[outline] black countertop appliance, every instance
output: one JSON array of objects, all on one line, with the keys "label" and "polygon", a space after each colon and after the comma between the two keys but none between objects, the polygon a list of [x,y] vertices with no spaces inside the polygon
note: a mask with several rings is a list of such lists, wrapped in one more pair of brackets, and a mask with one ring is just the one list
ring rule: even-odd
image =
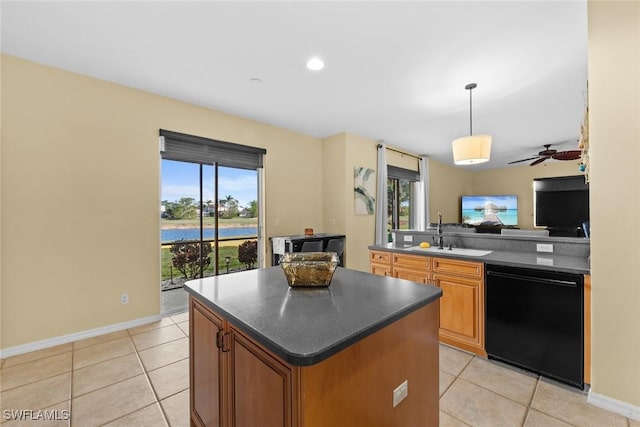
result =
[{"label": "black countertop appliance", "polygon": [[284,236],[274,236],[270,238],[272,249],[272,266],[278,265],[280,256],[287,252],[300,252],[304,251],[321,252],[337,252],[339,259],[339,266],[344,267],[345,263],[345,234],[317,233],[318,234],[306,235]]}]

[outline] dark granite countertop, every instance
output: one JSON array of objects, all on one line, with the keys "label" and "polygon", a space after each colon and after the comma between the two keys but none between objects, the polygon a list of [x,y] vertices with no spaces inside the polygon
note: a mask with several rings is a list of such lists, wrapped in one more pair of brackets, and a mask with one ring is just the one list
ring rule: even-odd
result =
[{"label": "dark granite countertop", "polygon": [[448,257],[499,265],[528,268],[578,274],[590,274],[589,258],[585,257],[579,257],[540,252],[523,252],[492,250],[489,254],[482,256],[466,256],[458,254],[448,254],[446,249],[440,252],[412,250],[408,248],[416,245],[397,242],[388,244],[368,246],[371,250],[393,251],[416,255]]},{"label": "dark granite countertop", "polygon": [[193,280],[186,283],[185,289],[199,301],[228,320],[234,325],[287,362],[300,366],[316,364],[419,308],[436,300],[443,294],[439,288],[405,280],[372,275],[367,273],[340,268],[336,270],[329,288],[290,288],[280,266],[268,268]]}]

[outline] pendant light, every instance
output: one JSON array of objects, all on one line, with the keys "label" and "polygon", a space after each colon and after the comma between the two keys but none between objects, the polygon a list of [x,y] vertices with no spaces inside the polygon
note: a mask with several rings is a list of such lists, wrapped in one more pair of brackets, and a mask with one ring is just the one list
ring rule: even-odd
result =
[{"label": "pendant light", "polygon": [[458,138],[452,142],[452,146],[454,161],[455,165],[469,165],[483,163],[489,161],[491,148],[492,138],[490,135],[473,135],[472,130],[472,90],[477,87],[477,83],[471,83],[465,86],[465,90],[469,90],[470,104],[470,135],[465,137]]}]

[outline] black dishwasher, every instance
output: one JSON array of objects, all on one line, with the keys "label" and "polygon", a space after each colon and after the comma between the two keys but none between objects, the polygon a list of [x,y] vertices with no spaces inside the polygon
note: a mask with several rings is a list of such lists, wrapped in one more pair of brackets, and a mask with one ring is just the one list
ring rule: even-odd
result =
[{"label": "black dishwasher", "polygon": [[486,265],[486,322],[485,345],[489,358],[509,363],[580,388],[584,388],[583,377],[583,275],[494,265]]}]

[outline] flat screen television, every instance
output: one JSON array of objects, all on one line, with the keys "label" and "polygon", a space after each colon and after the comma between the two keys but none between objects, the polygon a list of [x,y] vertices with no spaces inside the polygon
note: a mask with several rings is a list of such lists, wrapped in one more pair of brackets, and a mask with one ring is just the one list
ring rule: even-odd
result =
[{"label": "flat screen television", "polygon": [[546,227],[550,229],[571,229],[575,230],[581,228],[583,224],[589,222],[589,186],[585,183],[583,175],[565,177],[534,179],[534,209],[535,227]]},{"label": "flat screen television", "polygon": [[461,218],[463,223],[476,226],[516,226],[518,223],[518,204],[516,195],[466,195],[461,197]]}]

